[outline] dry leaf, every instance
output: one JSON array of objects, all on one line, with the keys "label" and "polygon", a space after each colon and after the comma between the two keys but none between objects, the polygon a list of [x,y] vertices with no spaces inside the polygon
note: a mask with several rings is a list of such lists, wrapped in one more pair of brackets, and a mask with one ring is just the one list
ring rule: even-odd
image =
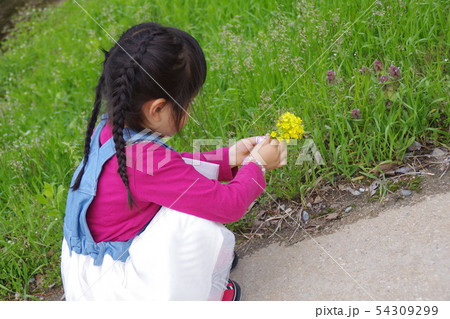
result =
[{"label": "dry leaf", "polygon": [[326,220],[334,220],[338,218],[338,216],[339,218],[338,213],[332,213],[326,216]]},{"label": "dry leaf", "polygon": [[373,173],[379,173],[381,170],[384,174],[385,173],[389,171],[391,171],[398,166],[394,163],[390,162],[388,163],[384,163],[379,165],[375,168],[370,171]]}]

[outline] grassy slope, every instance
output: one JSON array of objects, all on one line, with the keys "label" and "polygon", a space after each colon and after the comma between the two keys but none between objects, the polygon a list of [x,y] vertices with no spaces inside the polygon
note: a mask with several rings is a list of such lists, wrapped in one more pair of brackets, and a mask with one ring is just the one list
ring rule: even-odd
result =
[{"label": "grassy slope", "polygon": [[[98,26],[75,2],[68,0],[52,10],[32,11],[22,17],[17,29],[2,46],[0,57],[0,204],[0,297],[17,292],[23,296],[28,294],[28,280],[37,274],[44,274],[44,286],[59,281],[58,262],[62,220],[68,184],[75,166],[80,161],[84,127],[93,101],[93,90],[99,74],[102,60],[101,48],[110,49],[112,41],[103,28],[115,39],[130,25],[150,20],[184,29],[196,37],[205,51],[209,69],[208,79],[201,94],[194,103],[192,115],[200,125],[191,120],[180,136],[170,141],[179,151],[190,151],[193,138],[219,138],[225,146],[232,139],[263,134],[271,130],[276,117],[283,111],[291,111],[303,118],[307,133],[305,137],[323,154],[324,166],[307,160],[295,166],[304,144],[290,145],[289,166],[268,174],[268,192],[275,196],[291,197],[312,187],[319,176],[332,180],[338,176],[370,175],[369,170],[382,161],[401,161],[408,146],[415,140],[449,143],[449,71],[449,4],[445,1],[387,1],[374,3],[370,0],[356,2],[342,1],[227,1],[150,1],[138,0],[105,2],[80,0],[80,4],[102,27]],[[401,67],[401,79],[392,83],[398,88],[388,97],[372,68],[374,59],[382,60],[387,75],[390,64]],[[325,80],[327,70],[335,70],[337,82],[328,86]],[[351,109],[360,109],[361,118],[353,119]],[[364,76],[357,70],[365,65],[370,73]],[[386,108],[388,99],[392,106]]]}]

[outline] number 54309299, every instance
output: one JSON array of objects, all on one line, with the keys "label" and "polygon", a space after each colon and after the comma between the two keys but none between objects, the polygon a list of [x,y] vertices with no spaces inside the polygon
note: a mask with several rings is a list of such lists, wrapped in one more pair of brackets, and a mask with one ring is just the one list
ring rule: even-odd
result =
[{"label": "number 54309299", "polygon": [[399,315],[437,315],[438,311],[438,307],[436,306],[397,306],[376,306],[376,315],[390,315],[394,316]]}]

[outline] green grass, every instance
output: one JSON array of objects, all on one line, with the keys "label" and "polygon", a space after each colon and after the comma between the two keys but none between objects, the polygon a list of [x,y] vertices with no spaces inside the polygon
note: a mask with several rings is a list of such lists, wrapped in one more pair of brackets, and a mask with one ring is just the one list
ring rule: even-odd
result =
[{"label": "green grass", "polygon": [[[199,124],[191,120],[180,135],[169,142],[179,151],[190,151],[193,138],[220,138],[226,146],[229,140],[270,132],[280,112],[289,111],[303,118],[306,132],[305,136],[322,155],[323,166],[308,160],[295,165],[300,155],[306,156],[303,141],[289,147],[288,166],[267,174],[268,191],[272,196],[288,198],[306,193],[321,178],[332,181],[339,177],[372,176],[370,170],[382,161],[401,161],[409,145],[415,140],[449,145],[449,10],[449,1],[441,0],[372,2],[372,0],[352,1],[286,1],[256,0],[188,1],[136,0],[107,2],[79,0],[80,4],[97,20],[102,29],[73,1],[68,0],[55,8],[43,10],[31,10],[20,18],[16,29],[2,45],[0,57],[0,225],[0,298],[16,293],[29,298],[29,279],[39,273],[45,278],[43,287],[59,281],[59,255],[65,199],[70,178],[81,157],[84,129],[91,109],[102,60],[101,48],[110,49],[112,41],[103,28],[116,40],[128,26],[151,20],[183,29],[197,38],[205,52],[209,70],[206,84],[192,106],[192,115]],[[387,96],[371,66],[376,58],[382,61],[387,75],[391,64],[401,67],[401,78],[393,84],[399,88]],[[328,86],[325,79],[328,69],[336,72],[337,83]],[[351,109],[360,109],[361,119],[352,118]],[[358,71],[363,65],[370,71],[365,77]]]}]

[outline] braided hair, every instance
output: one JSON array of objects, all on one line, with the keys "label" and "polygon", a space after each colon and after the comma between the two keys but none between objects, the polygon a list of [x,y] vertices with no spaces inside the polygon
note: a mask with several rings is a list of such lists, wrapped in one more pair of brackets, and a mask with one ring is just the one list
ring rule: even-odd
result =
[{"label": "braided hair", "polygon": [[167,100],[171,108],[174,123],[179,131],[187,113],[190,101],[198,93],[206,78],[206,63],[203,52],[196,40],[187,33],[176,28],[164,27],[155,23],[142,23],[127,30],[105,56],[102,73],[97,84],[94,106],[87,128],[85,140],[83,166],[72,187],[73,191],[78,189],[89,157],[91,137],[101,108],[103,97],[106,102],[106,110],[113,128],[113,136],[118,164],[118,171],[127,192],[129,206],[136,205],[130,191],[126,162],[125,141],[123,135],[123,131],[126,126],[136,131],[144,130],[142,119],[142,107],[144,103],[152,99],[163,98]]}]

